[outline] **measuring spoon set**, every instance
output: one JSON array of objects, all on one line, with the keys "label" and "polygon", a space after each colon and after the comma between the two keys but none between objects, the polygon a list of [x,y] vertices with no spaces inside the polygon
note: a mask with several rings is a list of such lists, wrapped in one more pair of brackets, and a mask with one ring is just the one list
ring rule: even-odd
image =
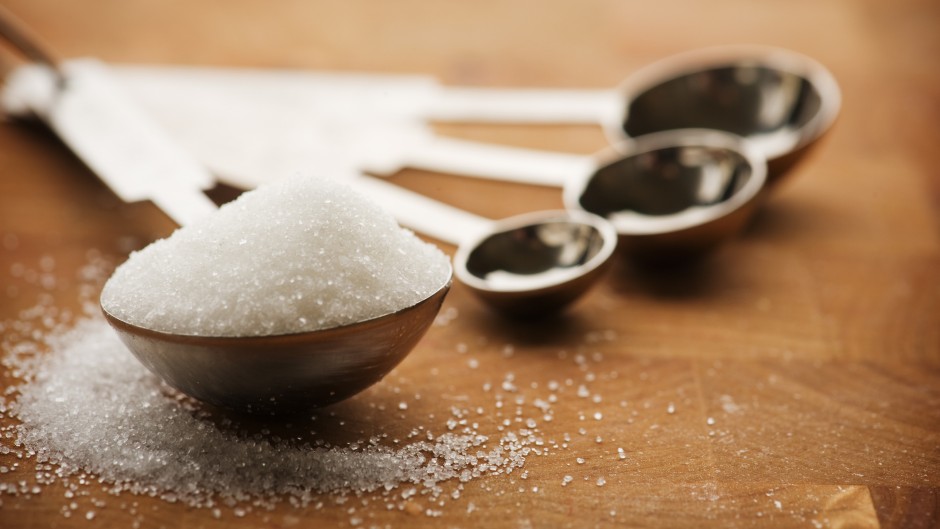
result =
[{"label": "measuring spoon set", "polygon": [[[492,89],[443,86],[428,76],[333,73],[190,67],[110,66],[88,59],[67,61],[56,69],[41,65],[20,66],[8,79],[3,102],[8,113],[37,108],[36,93],[54,93],[57,71],[64,71],[101,95],[107,87],[121,88],[177,142],[222,181],[245,190],[298,172],[315,171],[343,176],[391,210],[403,225],[458,246],[455,274],[485,301],[512,313],[543,304],[506,302],[504,298],[520,299],[520,292],[551,290],[574,282],[587,288],[582,275],[594,276],[613,251],[609,239],[618,239],[625,251],[645,259],[680,259],[704,252],[739,232],[766,193],[833,123],[840,104],[839,90],[831,74],[815,60],[787,50],[754,46],[730,46],[681,54],[639,69],[615,89]],[[492,237],[495,223],[364,175],[387,176],[407,167],[463,176],[561,188],[566,211],[544,213],[554,227],[561,216],[575,228],[550,250],[556,255],[532,269],[520,269],[511,249],[499,247],[506,256],[499,265],[469,265]],[[432,132],[431,121],[510,123],[582,123],[602,126],[612,145],[590,156],[494,145],[442,137]],[[200,194],[209,184],[204,174],[175,173],[175,192],[168,195],[157,183],[170,176],[152,175],[124,188],[122,198],[152,198],[182,224],[209,212]],[[545,229],[536,214],[514,223],[534,235]],[[573,247],[591,249],[569,264],[558,260]],[[578,296],[566,294],[564,305]]]}]

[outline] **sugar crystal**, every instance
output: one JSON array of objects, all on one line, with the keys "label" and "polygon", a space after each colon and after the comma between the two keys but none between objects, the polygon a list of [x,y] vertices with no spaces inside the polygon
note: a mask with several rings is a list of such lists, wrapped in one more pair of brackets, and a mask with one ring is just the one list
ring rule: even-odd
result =
[{"label": "sugar crystal", "polygon": [[392,216],[345,185],[326,178],[293,177],[247,192],[209,217],[185,227],[135,253],[117,269],[102,291],[101,305],[114,316],[135,325],[171,333],[210,336],[237,336],[286,334],[335,327],[392,313],[418,303],[440,289],[450,278],[450,266],[446,256],[435,247],[420,240],[411,232],[400,228]]}]

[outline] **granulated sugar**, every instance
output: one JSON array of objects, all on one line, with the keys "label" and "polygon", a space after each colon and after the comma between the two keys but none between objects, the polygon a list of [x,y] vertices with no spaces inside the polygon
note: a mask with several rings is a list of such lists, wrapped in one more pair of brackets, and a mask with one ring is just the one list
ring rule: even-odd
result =
[{"label": "granulated sugar", "polygon": [[209,336],[271,335],[324,329],[378,317],[413,305],[439,290],[450,278],[450,266],[445,254],[398,226],[393,217],[343,184],[324,178],[296,177],[248,192],[204,220],[181,229],[134,254],[117,269],[102,291],[101,302],[109,313],[132,324],[164,332]]},{"label": "granulated sugar", "polygon": [[223,427],[185,398],[174,394],[132,356],[101,317],[79,321],[73,328],[52,333],[43,340],[48,352],[36,354],[41,344],[21,345],[17,353],[4,357],[5,366],[28,381],[18,388],[19,396],[0,410],[18,419],[15,444],[39,462],[58,465],[54,473],[45,472],[47,481],[91,472],[110,486],[111,493],[129,492],[152,495],[198,507],[212,507],[219,502],[231,506],[245,501],[264,506],[287,498],[296,505],[305,505],[318,493],[340,494],[372,492],[389,495],[402,485],[413,486],[407,493],[436,498],[441,494],[440,482],[455,479],[462,483],[481,476],[505,473],[522,466],[537,438],[531,433],[508,432],[496,441],[473,431],[446,432],[436,437],[428,431],[421,438],[395,448],[383,445],[379,435],[343,447],[312,443],[288,442],[270,435],[248,434]]}]

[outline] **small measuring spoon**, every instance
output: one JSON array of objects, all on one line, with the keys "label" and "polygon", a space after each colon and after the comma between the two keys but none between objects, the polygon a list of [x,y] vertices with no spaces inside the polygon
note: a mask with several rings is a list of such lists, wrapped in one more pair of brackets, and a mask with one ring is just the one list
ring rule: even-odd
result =
[{"label": "small measuring spoon", "polygon": [[734,135],[716,130],[692,129],[667,131],[645,135],[625,142],[618,148],[610,148],[595,156],[596,164],[591,172],[583,172],[566,182],[563,193],[566,208],[585,210],[607,218],[616,228],[625,251],[634,256],[647,260],[673,260],[696,256],[716,247],[742,230],[763,198],[767,173],[765,159],[755,146]]},{"label": "small measuring spoon", "polygon": [[401,224],[443,241],[457,245],[454,263],[455,275],[479,298],[501,312],[519,316],[537,316],[558,311],[579,297],[600,277],[616,247],[618,237],[613,227],[604,219],[583,211],[544,211],[525,214],[496,221],[483,218],[375,178],[364,176],[355,180],[353,185],[392,212]]}]

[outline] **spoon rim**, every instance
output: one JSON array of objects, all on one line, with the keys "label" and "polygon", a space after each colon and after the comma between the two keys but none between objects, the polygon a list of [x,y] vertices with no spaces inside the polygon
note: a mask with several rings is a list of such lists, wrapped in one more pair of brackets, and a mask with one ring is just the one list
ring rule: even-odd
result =
[{"label": "spoon rim", "polygon": [[831,71],[818,61],[804,54],[780,47],[755,44],[733,44],[713,46],[683,52],[666,57],[640,68],[623,80],[616,90],[623,95],[620,115],[611,115],[603,125],[605,134],[611,143],[616,143],[630,137],[622,128],[633,100],[640,95],[662,84],[688,75],[743,64],[760,66],[796,75],[806,80],[818,91],[820,99],[820,110],[803,125],[794,129],[797,142],[786,145],[769,145],[762,147],[766,159],[774,159],[795,151],[818,139],[832,127],[840,111],[842,100],[840,87]]},{"label": "spoon rim", "polygon": [[[704,225],[731,214],[755,200],[767,185],[768,171],[766,159],[759,149],[746,139],[731,133],[712,129],[675,129],[643,135],[619,141],[595,155],[597,169],[628,158],[667,148],[702,147],[716,148],[738,154],[745,160],[751,173],[745,184],[726,200],[713,204],[690,208],[668,215],[647,215],[635,213],[639,220],[628,224],[607,219],[621,236],[661,235],[683,231]],[[579,201],[589,183],[595,176],[595,172],[584,175],[565,186],[563,196],[567,209],[586,212]]]},{"label": "spoon rim", "polygon": [[[475,235],[459,244],[454,257],[454,271],[457,278],[471,289],[492,294],[520,294],[524,293],[534,295],[553,290],[586,276],[604,265],[613,255],[617,245],[619,236],[613,225],[606,219],[584,210],[557,209],[524,213],[493,221],[486,232]],[[568,274],[534,288],[524,285],[494,288],[483,279],[471,273],[467,267],[469,256],[484,240],[494,235],[528,226],[544,223],[553,221],[559,221],[588,226],[597,231],[603,242],[599,251],[584,264],[571,268],[572,274]]]},{"label": "spoon rim", "polygon": [[263,344],[289,344],[306,341],[348,333],[351,328],[361,326],[372,326],[400,316],[405,313],[447,294],[452,286],[454,278],[454,267],[448,263],[448,272],[444,283],[423,299],[406,307],[362,320],[315,330],[263,335],[227,336],[216,336],[176,333],[152,329],[131,323],[111,313],[99,302],[99,308],[109,324],[130,334],[168,343],[207,346],[228,347],[238,344],[247,346]]}]

